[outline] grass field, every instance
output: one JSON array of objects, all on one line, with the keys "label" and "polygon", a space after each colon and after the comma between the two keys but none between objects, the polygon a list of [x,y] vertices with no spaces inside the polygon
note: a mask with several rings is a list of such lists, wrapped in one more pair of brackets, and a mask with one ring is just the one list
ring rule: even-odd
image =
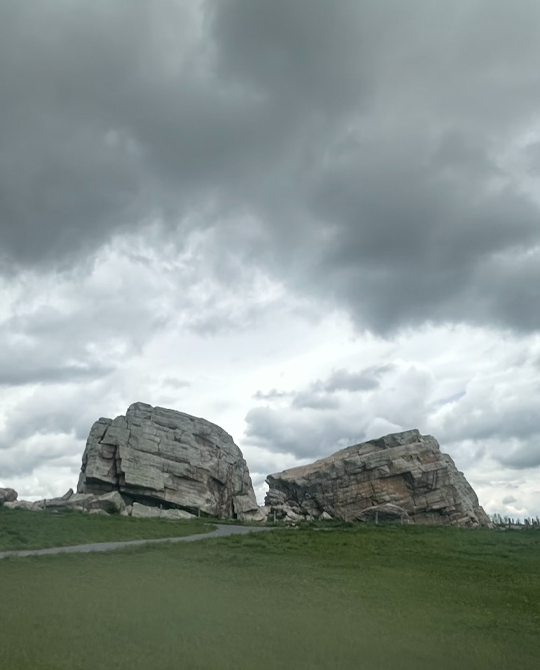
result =
[{"label": "grass field", "polygon": [[208,532],[212,527],[196,521],[173,521],[161,519],[141,519],[118,516],[107,516],[93,515],[76,512],[55,513],[51,512],[37,512],[0,508],[0,551],[54,547],[88,543],[172,537]]},{"label": "grass field", "polygon": [[63,555],[0,561],[0,668],[15,670],[177,670],[251,670],[255,668],[307,670],[434,670],[537,670],[540,666],[540,531],[473,531],[433,528],[366,526],[339,530],[286,530],[179,545],[154,546],[105,554]]}]

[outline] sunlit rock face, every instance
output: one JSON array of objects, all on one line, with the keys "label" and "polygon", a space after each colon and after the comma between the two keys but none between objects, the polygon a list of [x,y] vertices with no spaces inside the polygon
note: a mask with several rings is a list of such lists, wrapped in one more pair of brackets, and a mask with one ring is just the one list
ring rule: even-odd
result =
[{"label": "sunlit rock face", "polygon": [[458,471],[451,457],[441,452],[438,442],[431,436],[422,436],[418,430],[410,430],[346,448],[312,464],[291,469],[268,477],[269,490],[264,504],[280,517],[301,518],[317,518],[324,513],[334,518],[351,521],[369,519],[368,508],[389,504],[402,509],[401,518],[413,523],[432,524],[444,524],[468,527],[488,525],[490,520],[479,504],[477,496],[463,474]]},{"label": "sunlit rock face", "polygon": [[209,421],[180,412],[138,402],[130,406],[125,415],[112,419],[99,418],[91,429],[83,456],[78,492],[99,494],[119,490],[127,504],[136,503],[183,509],[194,514],[208,514],[223,518],[258,519],[260,515],[247,466],[240,449],[223,429]]}]

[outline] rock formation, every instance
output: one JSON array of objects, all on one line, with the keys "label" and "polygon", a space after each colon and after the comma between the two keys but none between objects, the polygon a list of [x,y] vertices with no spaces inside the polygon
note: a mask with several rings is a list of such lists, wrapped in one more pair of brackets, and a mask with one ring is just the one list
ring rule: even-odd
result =
[{"label": "rock formation", "polygon": [[172,509],[180,509],[196,515],[202,513],[224,518],[257,519],[262,517],[257,503],[246,463],[239,448],[224,430],[208,421],[187,414],[142,403],[135,403],[129,407],[125,416],[119,416],[113,420],[101,418],[92,426],[84,452],[77,494],[101,494],[117,491],[128,505],[135,503]]},{"label": "rock formation", "polygon": [[0,506],[6,503],[11,503],[17,500],[18,494],[14,489],[8,488],[0,488]]},{"label": "rock formation", "polygon": [[477,496],[462,473],[458,471],[450,456],[441,452],[438,442],[431,436],[422,436],[418,430],[410,430],[346,448],[312,464],[291,469],[268,477],[269,490],[265,502],[268,511],[293,521],[316,518],[326,515],[343,520],[372,520],[379,506],[380,518],[391,518],[426,524],[446,524],[469,527],[476,527],[489,524],[489,518],[479,504]]}]

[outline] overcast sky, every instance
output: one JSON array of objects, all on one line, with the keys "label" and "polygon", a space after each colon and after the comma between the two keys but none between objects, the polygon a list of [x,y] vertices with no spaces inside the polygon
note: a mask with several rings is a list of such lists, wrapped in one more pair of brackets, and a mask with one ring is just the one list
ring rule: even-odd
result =
[{"label": "overcast sky", "polygon": [[159,0],[0,0],[0,486],[14,486],[22,498],[58,495],[76,483],[86,437],[94,420],[121,414],[137,400],[206,417],[230,432],[245,454],[259,499],[263,499],[265,475],[324,456],[346,445],[413,427],[434,435],[471,481],[487,511],[517,516],[540,515],[540,4],[537,0],[339,0]]}]

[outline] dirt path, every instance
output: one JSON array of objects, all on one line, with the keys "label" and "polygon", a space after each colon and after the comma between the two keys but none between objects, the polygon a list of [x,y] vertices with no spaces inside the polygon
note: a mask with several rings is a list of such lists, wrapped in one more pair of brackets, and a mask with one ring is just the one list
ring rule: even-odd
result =
[{"label": "dirt path", "polygon": [[196,541],[210,538],[223,537],[234,535],[273,530],[272,527],[238,526],[230,525],[218,525],[217,529],[211,532],[186,536],[168,538],[136,540],[130,541],[98,543],[59,547],[40,549],[18,550],[0,552],[0,559],[11,557],[18,557],[37,556],[64,553],[77,553],[100,552],[109,551],[126,547],[150,544],[170,542],[171,543]]}]

